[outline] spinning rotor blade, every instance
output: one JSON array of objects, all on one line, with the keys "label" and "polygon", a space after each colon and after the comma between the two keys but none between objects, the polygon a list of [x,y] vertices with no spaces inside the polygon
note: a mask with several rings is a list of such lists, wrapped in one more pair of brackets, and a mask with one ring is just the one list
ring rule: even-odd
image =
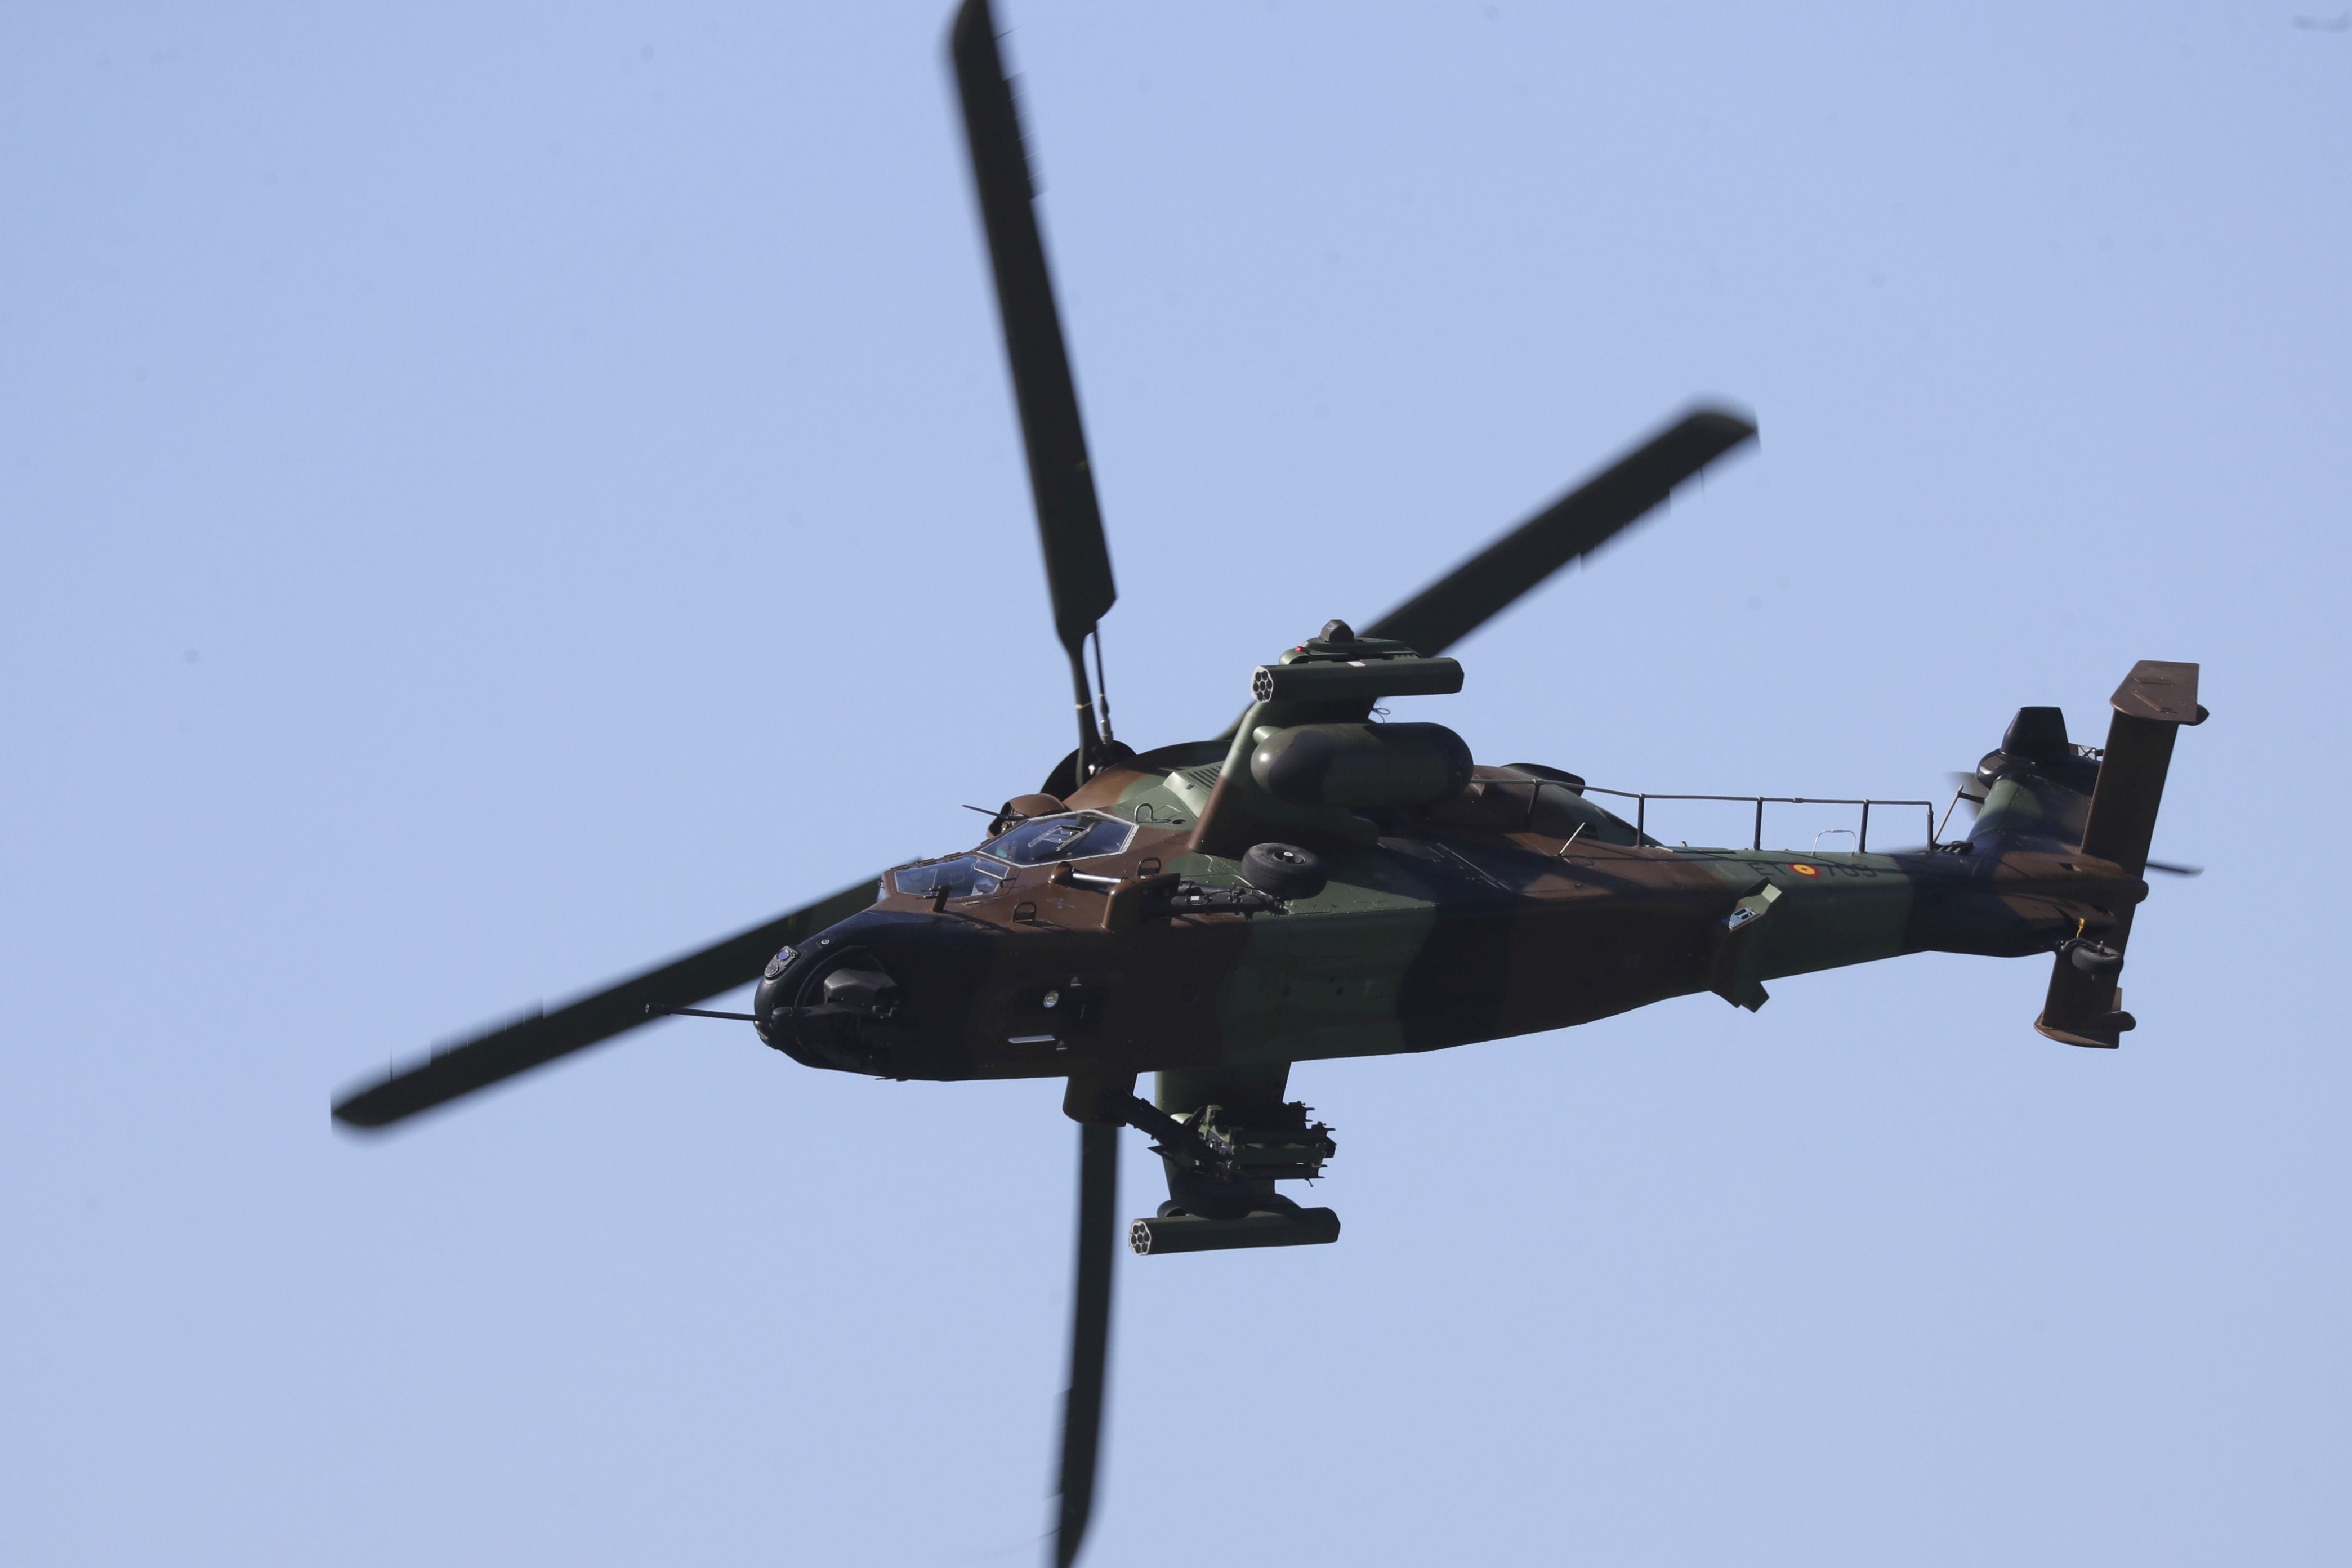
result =
[{"label": "spinning rotor blade", "polygon": [[688,1007],[758,978],[775,952],[871,905],[877,894],[870,880],[550,1012],[538,1011],[435,1051],[429,1059],[345,1096],[332,1107],[335,1120],[350,1127],[377,1129],[648,1023],[648,1010]]},{"label": "spinning rotor blade", "polygon": [[1054,1542],[1054,1568],[1069,1568],[1077,1557],[1090,1519],[1099,1453],[1107,1373],[1113,1262],[1117,1248],[1118,1126],[1089,1124],[1081,1125],[1078,1228],[1069,1381],[1066,1395],[1059,1483],[1060,1510]]},{"label": "spinning rotor blade", "polygon": [[1474,631],[1569,562],[1589,554],[1666,499],[1673,490],[1717,459],[1756,436],[1756,427],[1745,418],[1721,410],[1701,409],[1689,413],[1363,630],[1364,635],[1403,642],[1424,655],[1436,655]]},{"label": "spinning rotor blade", "polygon": [[1074,386],[1034,210],[1034,190],[1012,85],[1005,78],[988,0],[964,0],[951,28],[950,47],[1020,416],[1058,638],[1073,657],[1117,598]]}]

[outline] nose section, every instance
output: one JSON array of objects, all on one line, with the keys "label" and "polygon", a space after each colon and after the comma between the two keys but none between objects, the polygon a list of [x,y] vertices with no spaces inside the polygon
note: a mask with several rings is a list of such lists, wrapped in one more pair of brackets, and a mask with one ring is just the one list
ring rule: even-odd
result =
[{"label": "nose section", "polygon": [[822,1006],[840,1009],[856,1017],[886,1023],[895,1019],[904,996],[897,983],[878,964],[856,964],[833,969],[821,979]]},{"label": "nose section", "polygon": [[756,1028],[765,1042],[806,1065],[892,1078],[954,1078],[970,1076],[969,1013],[986,969],[987,938],[957,923],[899,912],[867,910],[777,956],[768,966],[753,1001]]},{"label": "nose section", "polygon": [[764,1041],[806,1063],[857,1071],[877,1071],[891,1051],[891,1027],[899,1020],[905,992],[876,956],[861,949],[845,948],[836,953],[820,948],[805,955],[789,948],[776,956],[754,998],[754,1022]]}]

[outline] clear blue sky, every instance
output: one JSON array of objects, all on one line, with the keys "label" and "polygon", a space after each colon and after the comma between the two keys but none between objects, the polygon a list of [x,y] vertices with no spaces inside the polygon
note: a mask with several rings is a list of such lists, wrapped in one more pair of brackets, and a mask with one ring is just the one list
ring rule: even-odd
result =
[{"label": "clear blue sky", "polygon": [[[1623,788],[1918,796],[1991,746],[2018,704],[2063,703],[2082,739],[2135,659],[2200,659],[2213,722],[2182,740],[2157,852],[2213,870],[2159,886],[2135,935],[2125,1051],[2072,1051],[2032,1033],[2046,967],[1929,956],[1782,983],[1758,1017],[1701,996],[1566,1034],[1300,1071],[1293,1082],[1339,1129],[1336,1248],[1121,1262],[1108,1477],[1092,1561],[1784,1564],[2334,1563],[2352,1547],[2352,1081],[2344,1027],[2345,501],[2352,444],[2352,33],[2296,25],[2296,5],[1007,5],[1123,599],[1106,632],[1123,738],[1181,739],[1229,717],[1252,664],[1331,615],[1371,615],[1699,394],[1755,409],[1763,446],[1465,645],[1466,692],[1426,705],[1491,761],[1545,760]],[[12,6],[0,20],[0,1560],[34,1564],[950,1564],[1028,1561],[1042,1530],[1064,1351],[1074,1139],[1051,1085],[887,1085],[799,1070],[730,1025],[675,1021],[386,1141],[331,1134],[330,1090],[443,1034],[605,978],[903,860],[971,841],[970,802],[1031,789],[1070,741],[992,311],[945,81],[943,1],[918,5]],[[1128,1210],[1157,1198],[1131,1147]]]}]

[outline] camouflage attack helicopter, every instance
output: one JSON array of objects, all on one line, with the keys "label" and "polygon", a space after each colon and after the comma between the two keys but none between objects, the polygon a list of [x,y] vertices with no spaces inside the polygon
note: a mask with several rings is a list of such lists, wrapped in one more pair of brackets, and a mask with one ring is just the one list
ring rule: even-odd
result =
[{"label": "camouflage attack helicopter", "polygon": [[[1771,978],[1920,951],[2056,957],[2038,1030],[2071,1045],[2113,1049],[2131,1027],[2117,985],[2177,727],[2202,722],[2195,664],[2142,662],[2118,688],[2104,750],[2072,744],[2059,709],[2027,706],[1958,791],[1979,808],[1966,836],[1939,843],[1932,802],[1864,802],[1853,853],[1766,852],[1761,810],[1748,848],[1668,848],[1646,831],[1647,795],[1625,821],[1576,775],[1540,765],[1485,766],[1443,725],[1375,721],[1380,698],[1458,692],[1464,674],[1444,651],[1570,560],[1589,555],[1756,431],[1721,409],[1690,413],[1360,632],[1338,620],[1253,674],[1249,708],[1222,737],[1137,753],[1112,738],[1097,643],[1090,678],[1084,647],[1116,596],[1016,116],[987,0],[964,0],[950,41],[1023,429],[1057,630],[1075,686],[1078,744],[1035,792],[1006,800],[976,849],[892,871],[574,1002],[454,1043],[337,1101],[333,1117],[349,1128],[381,1128],[668,1015],[743,1019],[767,1045],[806,1066],[899,1080],[1063,1079],[1065,1113],[1081,1126],[1076,1286],[1054,1561],[1074,1562],[1091,1511],[1108,1349],[1118,1128],[1142,1130],[1164,1159],[1170,1200],[1124,1228],[1138,1254],[1334,1242],[1338,1217],[1280,1195],[1276,1183],[1315,1177],[1335,1151],[1331,1130],[1286,1096],[1292,1062],[1435,1049],[1560,1028],[1703,990],[1755,1009]],[[1924,848],[1869,852],[1872,805],[1927,807]],[[697,1005],[755,981],[751,1013],[716,1013]]]}]

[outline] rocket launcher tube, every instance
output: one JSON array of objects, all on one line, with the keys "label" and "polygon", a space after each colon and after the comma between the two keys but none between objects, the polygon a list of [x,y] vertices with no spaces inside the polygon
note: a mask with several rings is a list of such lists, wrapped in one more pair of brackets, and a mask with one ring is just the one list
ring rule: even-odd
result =
[{"label": "rocket launcher tube", "polygon": [[1451,657],[1403,656],[1354,660],[1311,657],[1256,668],[1252,676],[1252,694],[1258,702],[1372,700],[1379,697],[1456,694],[1464,687],[1463,667]]}]

